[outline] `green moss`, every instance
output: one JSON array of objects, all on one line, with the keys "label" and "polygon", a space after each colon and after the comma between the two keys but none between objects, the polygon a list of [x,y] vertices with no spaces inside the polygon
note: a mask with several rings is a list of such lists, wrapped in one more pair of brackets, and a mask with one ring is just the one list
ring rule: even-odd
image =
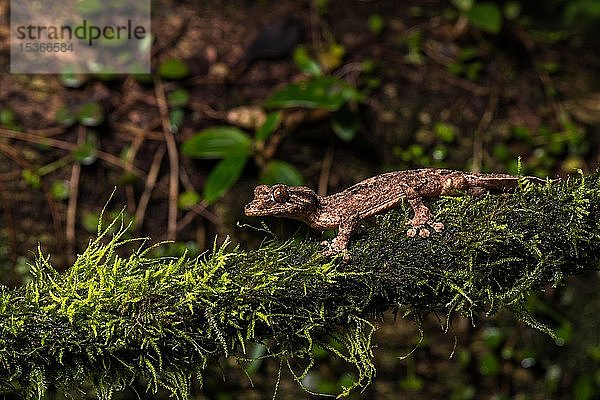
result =
[{"label": "green moss", "polygon": [[412,216],[406,206],[380,217],[377,223],[355,235],[351,243],[351,260],[348,264],[322,256],[316,241],[272,241],[255,250],[245,251],[226,243],[200,258],[152,258],[142,239],[137,251],[123,256],[123,244],[132,245],[123,226],[110,238],[100,233],[66,273],[58,274],[47,257],[40,253],[32,269],[34,279],[24,287],[14,289],[0,288],[0,391],[16,390],[29,398],[40,398],[49,385],[71,390],[91,381],[102,400],[141,377],[148,381],[148,390],[168,389],[176,398],[187,398],[193,374],[200,378],[206,365],[225,355],[245,360],[250,343],[263,343],[271,356],[280,358],[301,379],[312,366],[315,347],[328,349],[356,367],[355,385],[366,386],[375,374],[372,350],[373,317],[389,309],[402,309],[418,322],[427,312],[436,311],[449,315],[484,313],[489,316],[504,306],[514,311],[521,320],[551,333],[523,310],[528,293],[561,283],[568,276],[599,267],[600,253],[600,174],[591,175],[537,186],[524,181],[514,194],[442,198],[432,203],[432,210],[445,225],[445,231],[427,239],[406,237],[406,220]]}]

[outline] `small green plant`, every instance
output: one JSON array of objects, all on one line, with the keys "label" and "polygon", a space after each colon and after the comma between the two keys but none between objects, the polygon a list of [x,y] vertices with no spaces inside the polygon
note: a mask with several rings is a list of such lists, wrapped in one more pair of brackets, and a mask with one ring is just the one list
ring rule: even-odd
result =
[{"label": "small green plant", "polygon": [[204,159],[216,159],[220,160],[210,171],[204,184],[202,196],[203,200],[210,204],[222,197],[238,180],[249,160],[254,158],[260,169],[260,180],[265,183],[285,183],[291,185],[303,185],[303,177],[296,167],[284,161],[273,159],[272,154],[279,140],[270,140],[273,134],[280,129],[286,110],[299,108],[324,110],[332,114],[331,121],[331,129],[341,140],[348,141],[353,139],[360,126],[358,116],[353,111],[350,105],[362,100],[363,96],[355,87],[335,77],[322,75],[322,66],[310,56],[305,48],[299,46],[294,53],[295,62],[301,70],[311,77],[308,80],[290,84],[273,93],[262,105],[269,111],[252,135],[237,127],[226,125],[206,128],[185,141],[182,146],[182,153],[190,157]]},{"label": "small green plant", "polygon": [[502,27],[503,18],[502,13],[498,5],[494,3],[485,1],[465,0],[452,0],[452,2],[461,13],[461,14],[465,16],[472,25],[488,33],[495,34],[499,33]]},{"label": "small green plant", "polygon": [[161,77],[165,79],[175,80],[182,79],[186,77],[190,74],[190,69],[188,65],[183,61],[178,59],[167,59],[161,63],[159,67],[158,72]]},{"label": "small green plant", "polygon": [[470,80],[474,81],[478,79],[480,73],[483,68],[483,64],[479,58],[479,49],[476,47],[465,47],[458,52],[456,60],[447,65],[448,72],[458,76],[463,76]]},{"label": "small green plant", "polygon": [[367,22],[368,27],[370,31],[373,35],[380,35],[383,30],[385,27],[385,21],[380,14],[371,14],[368,19]]},{"label": "small green plant", "polygon": [[100,125],[104,120],[104,110],[101,104],[97,102],[89,102],[76,107],[62,107],[58,109],[54,117],[55,121],[66,126],[71,126],[77,123],[85,126],[92,127]]},{"label": "small green plant", "polygon": [[11,109],[7,108],[0,108],[0,126],[5,127],[12,130],[19,131],[22,129],[15,119],[15,114]]},{"label": "small green plant", "polygon": [[[182,147],[183,154],[191,157],[203,159],[220,159],[207,176],[203,189],[202,198],[209,204],[217,200],[227,192],[239,178],[249,159],[253,156],[260,157],[259,150],[264,142],[278,127],[281,121],[281,112],[276,112],[268,115],[266,120],[255,132],[253,137],[241,129],[231,126],[216,126],[202,130],[185,142]],[[302,184],[302,176],[292,165],[282,161],[271,160],[262,167],[263,181],[271,182],[275,176],[283,183],[298,185]]]},{"label": "small green plant", "polygon": [[421,31],[415,31],[406,38],[406,44],[408,48],[408,53],[405,57],[406,61],[411,64],[418,65],[424,64],[425,60],[422,49],[422,42],[423,40]]}]

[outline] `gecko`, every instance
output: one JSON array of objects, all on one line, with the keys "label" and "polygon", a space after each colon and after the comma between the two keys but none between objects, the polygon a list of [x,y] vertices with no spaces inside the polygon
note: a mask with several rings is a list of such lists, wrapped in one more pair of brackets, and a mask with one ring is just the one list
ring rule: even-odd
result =
[{"label": "gecko", "polygon": [[[442,222],[434,221],[433,215],[422,199],[443,196],[454,196],[466,191],[477,194],[487,191],[503,191],[514,188],[518,185],[519,177],[506,174],[473,173],[444,169],[425,168],[421,169],[390,172],[377,175],[359,182],[340,192],[326,196],[319,196],[310,188],[303,186],[290,186],[278,184],[272,186],[260,185],[255,188],[253,200],[245,206],[245,215],[250,216],[270,216],[291,218],[302,221],[314,229],[320,231],[338,229],[338,234],[328,246],[327,254],[332,255],[343,253],[347,257],[347,248],[352,232],[361,220],[397,207],[404,201],[408,202],[414,212],[414,216],[408,223],[407,236],[426,238],[431,234],[430,228],[437,232],[443,232],[444,226]],[[542,183],[546,181],[535,177],[524,178]]]}]

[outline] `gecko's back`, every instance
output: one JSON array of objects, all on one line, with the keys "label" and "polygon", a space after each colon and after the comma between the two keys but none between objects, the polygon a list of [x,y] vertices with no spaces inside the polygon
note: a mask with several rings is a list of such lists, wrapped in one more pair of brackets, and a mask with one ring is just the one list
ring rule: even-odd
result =
[{"label": "gecko's back", "polygon": [[496,191],[503,191],[516,187],[518,183],[518,177],[505,174],[468,173],[446,169],[439,169],[426,168],[414,170],[397,171],[381,174],[361,181],[341,192],[322,198],[322,204],[326,209],[353,212],[364,218],[398,206],[405,198],[417,197],[421,198],[436,197],[443,195],[454,195],[464,190],[481,189]]}]

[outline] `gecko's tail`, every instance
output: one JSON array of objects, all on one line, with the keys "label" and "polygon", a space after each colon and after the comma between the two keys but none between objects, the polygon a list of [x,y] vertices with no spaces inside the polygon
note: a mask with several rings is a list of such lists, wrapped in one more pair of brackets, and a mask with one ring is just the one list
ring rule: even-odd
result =
[{"label": "gecko's tail", "polygon": [[504,174],[471,174],[467,176],[468,187],[477,187],[493,191],[500,191],[509,190],[517,187],[519,183],[519,179],[523,179],[538,184],[544,184],[546,180],[537,177],[529,176],[521,177]]}]

